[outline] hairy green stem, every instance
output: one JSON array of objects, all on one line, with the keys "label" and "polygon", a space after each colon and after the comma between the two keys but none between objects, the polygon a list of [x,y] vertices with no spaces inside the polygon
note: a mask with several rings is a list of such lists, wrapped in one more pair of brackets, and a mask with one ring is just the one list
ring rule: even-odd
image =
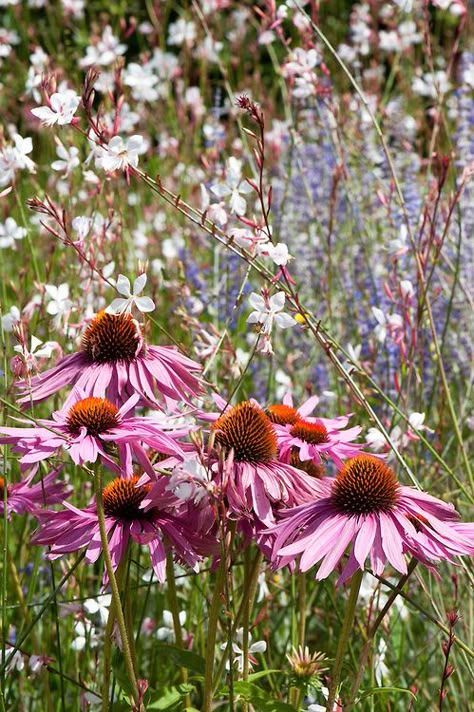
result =
[{"label": "hairy green stem", "polygon": [[[172,614],[175,639],[177,647],[183,648],[183,641],[181,625],[179,617],[179,609],[177,595],[176,582],[174,568],[173,556],[171,551],[169,551],[166,560],[166,574],[167,582],[168,602],[169,608]],[[184,667],[180,667],[180,675],[182,683],[186,684],[188,680],[188,670]],[[191,701],[188,693],[184,698],[183,702],[185,708],[191,706]]]},{"label": "hairy green stem", "polygon": [[205,665],[204,688],[203,693],[202,712],[211,712],[213,693],[213,674],[215,654],[215,648],[220,607],[222,606],[221,597],[224,587],[226,576],[227,557],[222,554],[218,569],[209,612],[207,637],[206,646]]},{"label": "hairy green stem", "polygon": [[249,578],[248,589],[244,589],[239,607],[232,624],[231,634],[222,658],[217,669],[214,681],[214,690],[216,689],[222,676],[226,660],[229,654],[233,635],[234,635],[241,621],[248,599],[250,611],[252,609],[258,584],[258,578],[263,557],[262,551],[258,550],[253,563]]},{"label": "hairy green stem", "polygon": [[139,699],[138,683],[133,663],[132,653],[124,614],[120,598],[120,593],[114,571],[108,543],[107,534],[105,526],[105,518],[102,495],[102,467],[98,463],[95,468],[95,486],[97,514],[105,565],[111,590],[112,600],[115,606],[115,611],[120,633],[122,646],[122,651],[128,676],[133,689],[134,702],[138,705]]},{"label": "hairy green stem", "polygon": [[408,567],[407,573],[401,577],[396,587],[390,595],[386,603],[378,615],[374,623],[370,628],[366,642],[359,661],[359,665],[357,673],[352,685],[349,700],[345,709],[349,712],[354,703],[355,698],[364,672],[365,667],[375,635],[385,616],[391,607],[394,601],[408,580],[415,568],[418,562],[412,557]]},{"label": "hairy green stem", "polygon": [[358,570],[353,574],[349,596],[347,603],[341,632],[339,637],[337,650],[335,659],[331,674],[327,706],[327,712],[333,712],[334,706],[342,668],[343,659],[353,622],[355,609],[362,580],[363,570]]}]

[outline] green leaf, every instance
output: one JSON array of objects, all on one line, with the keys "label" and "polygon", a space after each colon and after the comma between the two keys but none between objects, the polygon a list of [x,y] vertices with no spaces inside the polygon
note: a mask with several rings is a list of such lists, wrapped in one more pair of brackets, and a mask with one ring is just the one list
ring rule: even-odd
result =
[{"label": "green leaf", "polygon": [[248,679],[249,682],[253,682],[253,681],[271,674],[276,674],[285,675],[286,673],[279,669],[269,669],[267,670],[263,670],[255,673],[249,674]]},{"label": "green leaf", "polygon": [[391,687],[374,687],[376,688],[371,688],[363,692],[358,698],[359,702],[371,696],[378,694],[383,694],[392,692],[409,694],[416,701],[416,695],[410,690],[405,688]]},{"label": "green leaf", "polygon": [[238,694],[251,703],[257,712],[297,712],[297,710],[291,705],[277,701],[268,696],[266,692],[257,686],[250,682],[237,681],[234,685],[234,692]]},{"label": "green leaf", "polygon": [[192,651],[186,650],[170,645],[156,645],[157,649],[170,659],[174,663],[180,667],[182,667],[202,675],[205,673],[205,661],[203,657]]},{"label": "green leaf", "polygon": [[181,685],[171,687],[163,688],[160,690],[158,698],[152,698],[152,701],[147,704],[147,710],[167,710],[177,705],[185,695],[190,693],[195,688],[191,685],[185,684],[179,684]]}]

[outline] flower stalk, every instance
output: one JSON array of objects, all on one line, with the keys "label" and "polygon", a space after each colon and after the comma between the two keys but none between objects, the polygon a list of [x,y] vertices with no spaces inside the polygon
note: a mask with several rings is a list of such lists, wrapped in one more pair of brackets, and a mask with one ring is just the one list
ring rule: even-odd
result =
[{"label": "flower stalk", "polygon": [[363,575],[362,570],[357,570],[353,575],[341,632],[339,637],[336,655],[331,675],[326,712],[333,712],[338,687],[342,668],[343,659],[353,622],[355,610]]},{"label": "flower stalk", "polygon": [[[171,550],[167,553],[166,564],[167,592],[168,592],[168,604],[172,615],[174,632],[176,645],[179,648],[184,648],[181,624],[179,617],[179,609],[177,595],[173,556]],[[180,666],[180,675],[182,684],[186,684],[188,680],[188,672],[186,668]],[[185,708],[191,706],[191,701],[188,693],[184,698],[183,703]]]},{"label": "flower stalk", "polygon": [[94,471],[94,476],[96,499],[97,514],[105,565],[111,590],[112,600],[121,637],[122,649],[128,676],[133,689],[133,697],[136,704],[139,705],[139,700],[138,683],[134,667],[132,653],[124,614],[120,598],[120,593],[117,580],[114,571],[108,543],[107,534],[105,526],[105,515],[103,505],[102,492],[103,488],[102,475],[102,468],[100,464],[96,464]]}]

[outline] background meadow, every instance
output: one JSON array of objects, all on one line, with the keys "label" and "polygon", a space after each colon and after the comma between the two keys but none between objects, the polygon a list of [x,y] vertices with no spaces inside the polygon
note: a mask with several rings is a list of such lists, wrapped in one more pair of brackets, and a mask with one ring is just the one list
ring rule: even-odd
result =
[{"label": "background meadow", "polygon": [[[2,424],[12,428],[15,417],[50,418],[70,391],[63,390],[21,415],[15,381],[27,381],[80,348],[82,333],[95,315],[121,296],[119,276],[148,275],[142,294],[155,302],[152,312],[139,312],[147,344],[174,345],[202,366],[207,389],[193,405],[207,412],[219,411],[213,393],[234,404],[254,397],[262,405],[278,403],[290,392],[296,405],[317,394],[317,417],[333,418],[350,413],[366,452],[383,454],[403,485],[415,485],[457,508],[464,522],[474,519],[472,362],[474,246],[474,47],[472,41],[472,1],[446,0],[236,2],[232,0],[117,2],[74,0],[0,0],[0,265]],[[2,498],[0,710],[204,709],[210,620],[216,623],[213,710],[326,710],[328,688],[351,585],[335,586],[335,575],[315,582],[315,568],[302,575],[258,559],[256,543],[223,527],[221,556],[228,564],[219,596],[217,557],[203,557],[198,574],[169,555],[166,584],[156,580],[146,546],[130,545],[122,575],[122,603],[135,646],[139,700],[133,690],[110,613],[111,593],[102,588],[103,560],[87,565],[80,552],[50,561],[47,547],[30,544],[38,518],[7,506],[22,475],[17,454],[2,445]],[[348,710],[355,679],[355,710],[473,710],[474,626],[472,558],[436,565],[439,578],[420,564],[410,574],[371,636],[372,627],[401,577],[389,564],[381,577],[365,572],[342,666],[340,697]],[[64,465],[59,478],[70,486],[75,507],[86,507],[94,495],[94,478],[63,451],[48,459],[33,481],[38,484],[52,466]],[[298,660],[298,645],[321,657]],[[338,472],[334,462],[324,461],[326,476]],[[163,424],[166,414],[141,409]],[[283,291],[285,304],[267,301]]]}]

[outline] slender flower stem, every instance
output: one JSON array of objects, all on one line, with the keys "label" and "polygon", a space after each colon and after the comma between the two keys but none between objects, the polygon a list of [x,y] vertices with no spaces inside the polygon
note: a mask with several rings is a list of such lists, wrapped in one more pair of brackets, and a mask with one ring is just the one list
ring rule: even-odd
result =
[{"label": "slender flower stem", "polygon": [[232,624],[231,635],[223,656],[219,664],[214,680],[214,690],[216,689],[222,676],[223,671],[230,649],[232,637],[235,633],[243,615],[247,599],[249,602],[249,608],[252,609],[258,583],[258,577],[260,572],[260,568],[263,557],[262,551],[258,550],[254,560],[249,578],[248,589],[244,589],[239,607]]},{"label": "slender flower stem", "polygon": [[391,607],[394,601],[399,594],[417,565],[417,560],[412,558],[409,564],[407,573],[401,577],[396,587],[390,595],[386,603],[382,609],[371,627],[359,661],[359,665],[357,673],[352,685],[350,695],[349,701],[346,708],[347,712],[352,708],[363,674],[373,641],[376,633],[385,616]]},{"label": "slender flower stem", "polygon": [[204,689],[203,694],[202,712],[211,712],[213,692],[213,673],[215,653],[215,647],[219,615],[219,611],[221,606],[221,595],[223,591],[226,577],[226,571],[227,559],[225,555],[222,555],[217,574],[209,613],[207,639],[206,644],[205,667]]},{"label": "slender flower stem", "polygon": [[[116,618],[115,601],[112,598],[109,608],[104,637],[103,660],[102,698],[102,704],[101,708],[102,712],[108,712],[109,708],[109,694],[111,663],[111,646],[113,629]],[[117,570],[116,578],[118,579],[118,586],[121,578],[120,574],[123,569],[123,563],[126,559],[123,559]]]},{"label": "slender flower stem", "polygon": [[352,577],[352,581],[341,632],[339,638],[335,661],[332,670],[327,706],[327,712],[333,712],[334,705],[342,667],[343,659],[346,647],[350,634],[353,622],[355,609],[362,580],[363,570],[357,570]]},{"label": "slender flower stem", "polygon": [[[249,549],[247,548],[244,553],[244,595],[242,600],[243,604],[242,627],[242,644],[243,662],[242,679],[245,683],[248,679],[249,669],[249,636],[250,614],[250,602],[248,596],[245,596],[245,592],[248,588],[248,585],[250,573],[250,568]],[[242,701],[242,712],[247,712],[248,708],[248,704],[247,701]]]},{"label": "slender flower stem", "polygon": [[95,483],[97,514],[105,565],[111,590],[112,600],[114,603],[116,616],[121,638],[122,649],[128,676],[133,688],[133,695],[135,703],[138,704],[139,700],[138,683],[135,672],[125,619],[121,603],[119,590],[116,578],[114,573],[112,561],[110,553],[105,525],[105,516],[103,507],[102,490],[102,469],[99,463],[95,468],[95,475],[94,479]]},{"label": "slender flower stem", "polygon": [[[177,647],[184,649],[181,625],[179,617],[179,609],[177,596],[176,583],[174,568],[173,556],[170,550],[167,555],[166,564],[166,572],[168,599],[169,608],[172,614],[175,639]],[[180,674],[182,683],[186,684],[188,680],[188,672],[186,668],[180,667]],[[192,706],[189,695],[185,695],[183,702],[185,708]]]},{"label": "slender flower stem", "polygon": [[30,617],[29,610],[24,597],[16,565],[10,552],[7,548],[8,566],[13,583],[18,602],[23,615],[24,621],[27,625],[30,623]]},{"label": "slender flower stem", "polygon": [[[297,645],[297,649],[301,649],[304,650],[305,640],[306,618],[306,572],[300,572],[297,577],[297,590],[298,612]],[[296,709],[299,709],[300,704],[301,690],[295,687],[291,691],[290,701]]]}]

